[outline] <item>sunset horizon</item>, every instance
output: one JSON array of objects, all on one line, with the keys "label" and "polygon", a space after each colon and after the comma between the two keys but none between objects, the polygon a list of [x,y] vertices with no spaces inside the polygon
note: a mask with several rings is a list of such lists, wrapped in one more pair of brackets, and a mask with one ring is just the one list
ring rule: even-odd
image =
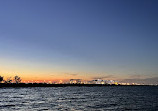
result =
[{"label": "sunset horizon", "polygon": [[143,0],[145,1],[127,1],[123,0],[117,1],[106,1],[102,0],[98,2],[94,0],[90,2],[81,0],[82,1],[46,1],[20,1],[16,0],[8,2],[6,1],[1,1],[0,11],[1,15],[0,40],[0,75],[7,77],[11,77],[18,75],[25,80],[43,80],[43,78],[49,80],[67,80],[72,78],[76,78],[88,80],[95,78],[99,78],[119,80],[126,81],[131,80],[137,82],[140,80],[150,79],[151,83],[157,83],[158,79],[158,68],[157,70],[158,62],[157,38],[158,32],[157,33],[158,25],[157,19],[158,19],[156,2],[155,0],[151,1]]},{"label": "sunset horizon", "polygon": [[158,0],[0,0],[0,99],[0,111],[58,111],[136,111],[158,111],[158,26]]}]

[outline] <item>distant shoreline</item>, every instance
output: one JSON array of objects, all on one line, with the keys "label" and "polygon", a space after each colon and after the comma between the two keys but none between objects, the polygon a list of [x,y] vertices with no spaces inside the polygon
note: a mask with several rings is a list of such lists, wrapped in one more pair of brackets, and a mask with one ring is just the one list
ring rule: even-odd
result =
[{"label": "distant shoreline", "polygon": [[80,87],[93,87],[100,86],[98,87],[111,86],[158,86],[156,85],[122,85],[108,84],[53,84],[39,83],[26,83],[28,84],[24,83],[18,83],[20,84],[12,83],[8,84],[2,83],[0,83],[0,88],[3,87],[70,87],[68,86],[75,87],[73,86]]}]

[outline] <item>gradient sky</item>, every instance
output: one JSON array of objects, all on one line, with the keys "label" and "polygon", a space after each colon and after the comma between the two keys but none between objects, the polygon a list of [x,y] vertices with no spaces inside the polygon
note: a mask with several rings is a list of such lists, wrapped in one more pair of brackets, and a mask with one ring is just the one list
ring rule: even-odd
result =
[{"label": "gradient sky", "polygon": [[119,80],[124,79],[137,79],[158,78],[158,0],[81,0],[1,0],[0,3],[0,75],[8,77],[17,75],[21,76],[24,80],[52,80],[76,78],[87,79],[91,79],[98,78]]}]

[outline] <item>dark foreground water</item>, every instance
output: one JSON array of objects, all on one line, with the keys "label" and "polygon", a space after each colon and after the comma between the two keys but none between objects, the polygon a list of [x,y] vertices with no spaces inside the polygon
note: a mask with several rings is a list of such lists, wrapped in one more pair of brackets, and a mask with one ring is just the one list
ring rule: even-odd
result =
[{"label": "dark foreground water", "polygon": [[45,110],[56,111],[66,111],[64,110],[71,111],[109,111],[113,110],[120,111],[128,110],[153,111],[158,111],[158,87],[154,86],[106,86],[104,87],[51,87],[43,88],[45,87],[27,88],[0,88],[0,111],[41,111]]}]

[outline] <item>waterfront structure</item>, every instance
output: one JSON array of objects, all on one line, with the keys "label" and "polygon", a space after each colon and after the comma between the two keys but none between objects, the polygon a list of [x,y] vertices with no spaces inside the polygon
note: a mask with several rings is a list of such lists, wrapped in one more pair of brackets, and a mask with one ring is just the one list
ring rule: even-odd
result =
[{"label": "waterfront structure", "polygon": [[100,79],[96,79],[96,80],[89,81],[89,84],[107,84],[107,81],[105,80]]},{"label": "waterfront structure", "polygon": [[81,79],[70,79],[70,82],[68,83],[73,84],[81,84],[81,82],[82,84]]}]

